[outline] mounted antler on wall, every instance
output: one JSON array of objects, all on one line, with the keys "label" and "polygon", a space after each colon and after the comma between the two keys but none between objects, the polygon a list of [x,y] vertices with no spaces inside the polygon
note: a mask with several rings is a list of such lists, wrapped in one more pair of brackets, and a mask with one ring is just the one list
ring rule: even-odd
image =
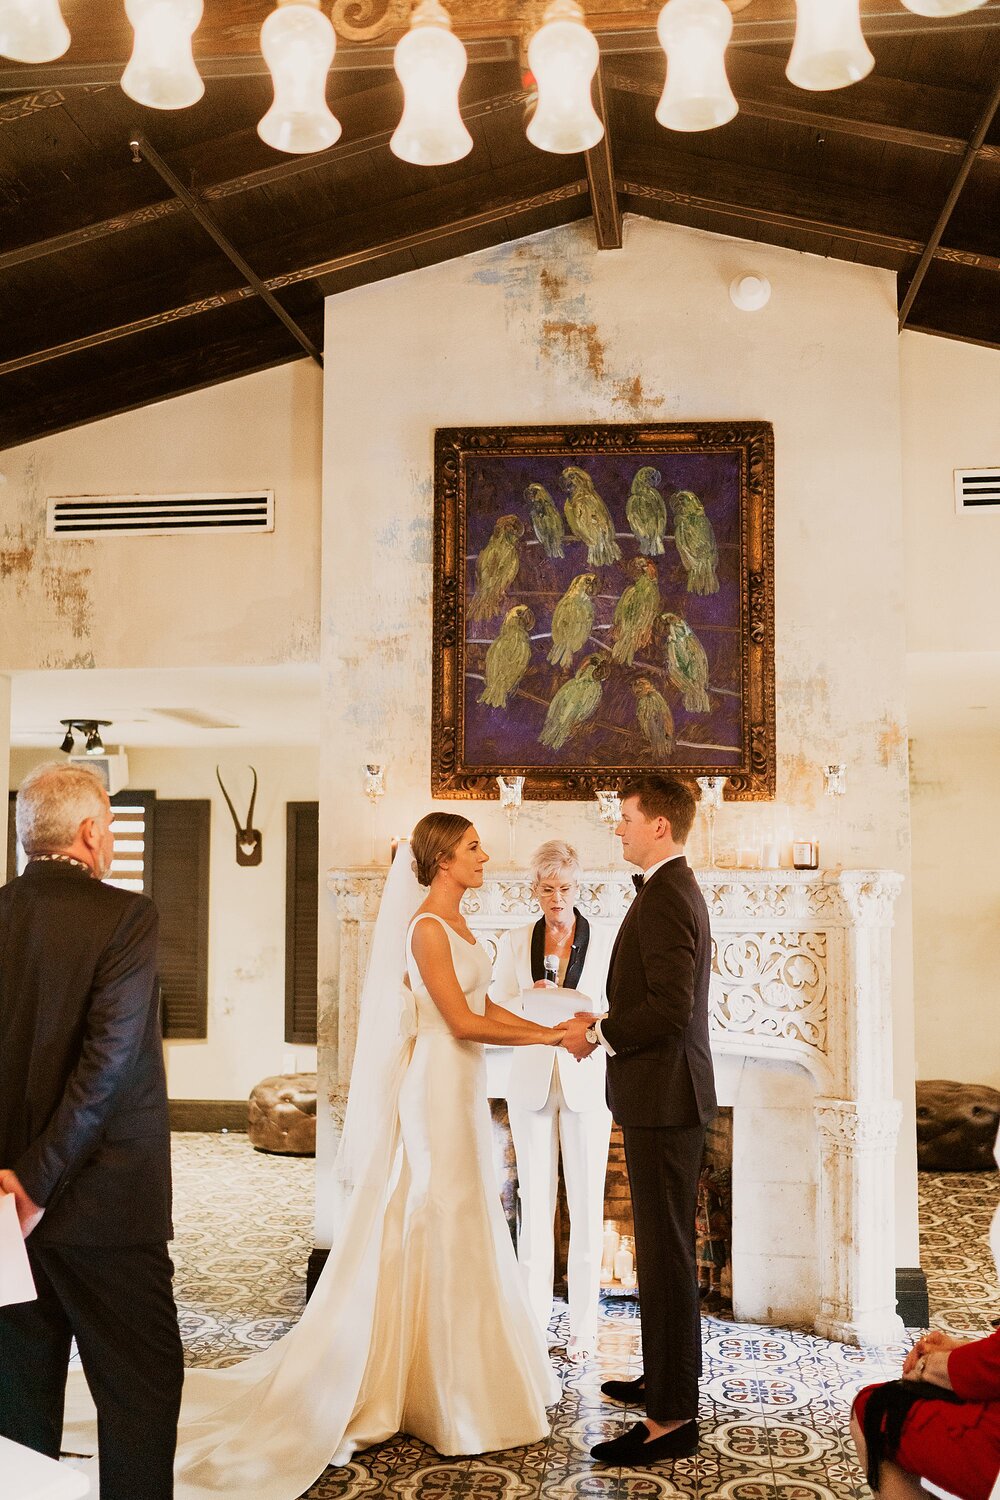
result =
[{"label": "mounted antler on wall", "polygon": [[253,774],[253,787],[246,818],[246,826],[242,825],[233,803],[226,789],[217,765],[216,773],[219,784],[233,820],[236,831],[236,860],[238,865],[248,867],[260,865],[262,858],[262,834],[252,826],[258,781],[255,768],[250,767]]}]

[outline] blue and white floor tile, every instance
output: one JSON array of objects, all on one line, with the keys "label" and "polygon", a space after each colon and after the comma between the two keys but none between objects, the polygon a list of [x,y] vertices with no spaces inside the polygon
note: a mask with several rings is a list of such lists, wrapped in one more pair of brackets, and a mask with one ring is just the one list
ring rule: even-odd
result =
[{"label": "blue and white floor tile", "polygon": [[[847,1430],[851,1399],[860,1386],[897,1374],[908,1343],[885,1349],[857,1349],[830,1343],[806,1331],[704,1319],[705,1364],[700,1415],[702,1439],[697,1457],[638,1471],[606,1469],[592,1464],[588,1449],[643,1415],[610,1405],[600,1397],[600,1382],[614,1375],[629,1378],[642,1367],[635,1301],[617,1300],[605,1306],[596,1359],[583,1368],[565,1362],[568,1315],[559,1303],[551,1326],[552,1354],[565,1383],[547,1443],[477,1458],[444,1459],[406,1435],[365,1452],[344,1468],[329,1469],[308,1493],[308,1500],[660,1500],[868,1500],[869,1492],[857,1466]],[[174,1137],[177,1289],[188,1364],[220,1366],[235,1362],[281,1336],[295,1321],[302,1307],[304,1270],[312,1242],[313,1162],[257,1154],[243,1135],[179,1135]],[[987,1241],[989,1223],[1000,1194],[997,1174],[921,1175],[922,1261],[929,1277],[933,1322],[960,1331],[984,1332],[1000,1313],[1000,1299]]]}]

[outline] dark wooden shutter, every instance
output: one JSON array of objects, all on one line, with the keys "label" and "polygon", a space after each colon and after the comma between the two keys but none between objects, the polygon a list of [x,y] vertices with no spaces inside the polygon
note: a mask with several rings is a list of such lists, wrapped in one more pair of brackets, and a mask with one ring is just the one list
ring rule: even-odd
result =
[{"label": "dark wooden shutter", "polygon": [[17,791],[9,791],[6,861],[6,881],[12,880],[17,875],[17,841],[15,816]]},{"label": "dark wooden shutter", "polygon": [[170,1039],[204,1039],[207,1035],[210,801],[206,799],[156,799],[152,857],[152,895],[159,911],[159,963],[164,1037]]},{"label": "dark wooden shutter", "polygon": [[154,842],[156,791],[128,791],[118,793],[110,799],[115,816],[113,825],[114,841],[114,858],[107,882],[121,888],[135,890],[151,896],[153,875],[151,859]]},{"label": "dark wooden shutter", "polygon": [[315,1044],[317,1039],[318,929],[318,878],[319,826],[317,802],[293,802],[287,804],[286,873],[285,1010],[285,1042],[297,1044]]}]

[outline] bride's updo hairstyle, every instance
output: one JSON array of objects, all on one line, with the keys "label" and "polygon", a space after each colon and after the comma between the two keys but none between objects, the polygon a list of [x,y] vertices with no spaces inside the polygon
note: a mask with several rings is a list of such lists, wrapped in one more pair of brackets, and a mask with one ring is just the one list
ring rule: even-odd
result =
[{"label": "bride's updo hairstyle", "polygon": [[414,859],[414,867],[418,882],[425,887],[429,887],[438,871],[441,862],[453,855],[464,834],[472,826],[471,821],[457,814],[434,812],[423,817],[414,828],[411,839],[411,847]]}]

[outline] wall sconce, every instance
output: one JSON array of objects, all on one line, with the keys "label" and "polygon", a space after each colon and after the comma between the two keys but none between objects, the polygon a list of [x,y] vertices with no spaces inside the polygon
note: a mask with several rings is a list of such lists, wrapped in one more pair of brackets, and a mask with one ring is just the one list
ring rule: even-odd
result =
[{"label": "wall sconce", "polygon": [[734,306],[743,311],[750,312],[761,310],[770,301],[771,285],[767,278],[758,274],[745,274],[735,277],[730,285],[729,294]]}]

